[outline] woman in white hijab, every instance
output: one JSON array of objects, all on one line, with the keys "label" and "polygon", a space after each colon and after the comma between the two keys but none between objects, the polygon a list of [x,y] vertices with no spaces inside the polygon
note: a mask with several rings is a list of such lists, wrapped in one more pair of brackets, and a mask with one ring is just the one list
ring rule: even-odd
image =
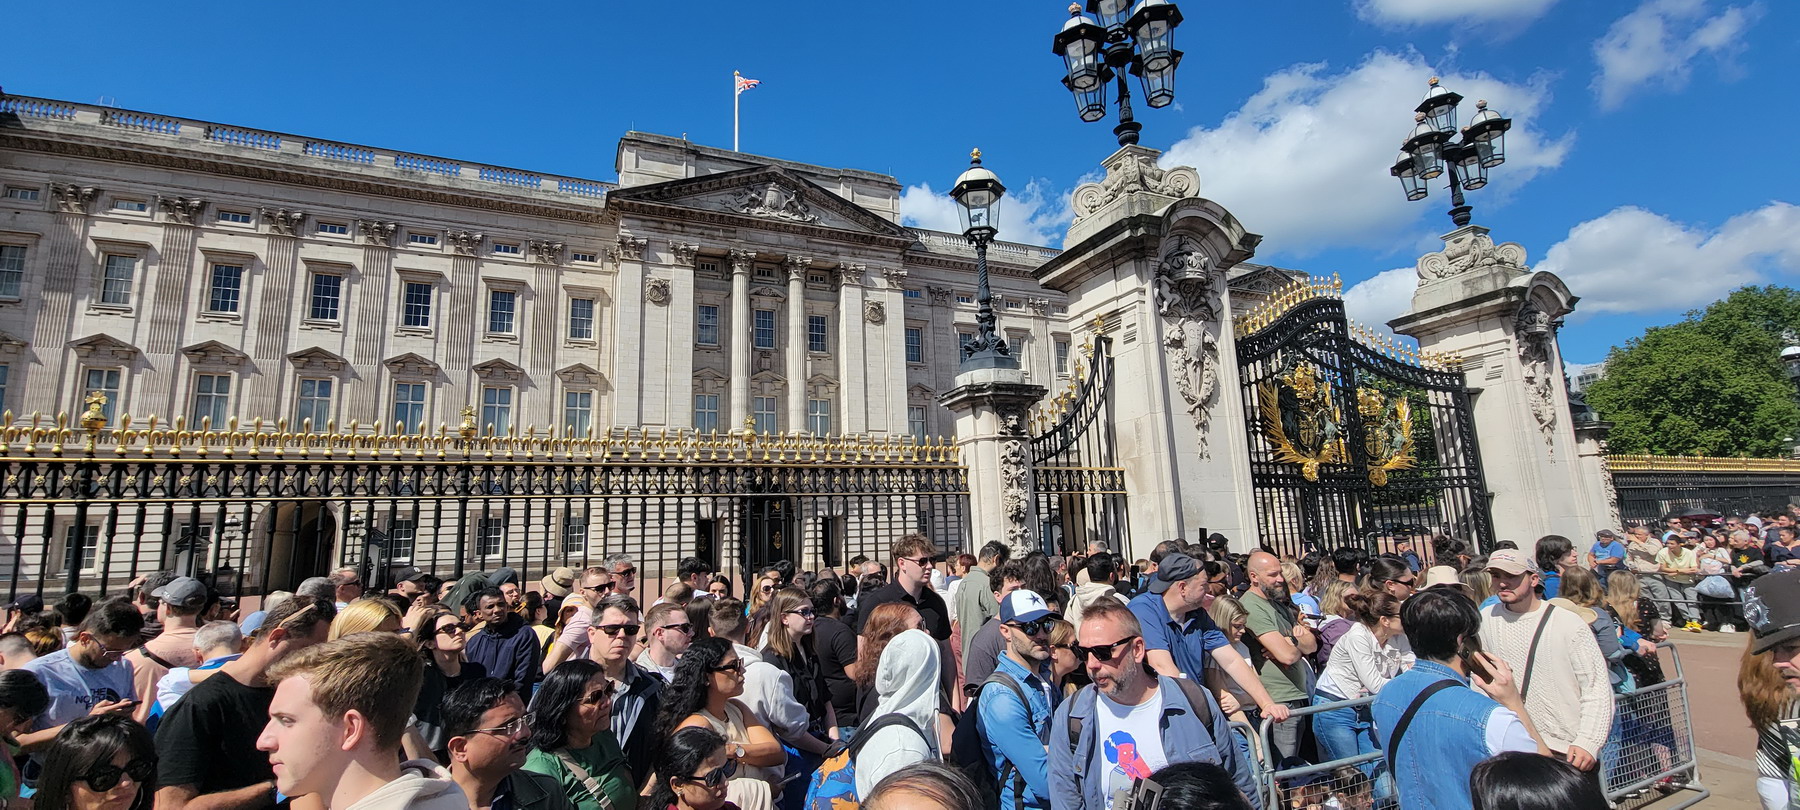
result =
[{"label": "woman in white hijab", "polygon": [[862,721],[864,728],[888,714],[900,714],[912,722],[912,729],[904,723],[894,723],[876,731],[867,740],[857,739],[860,746],[855,762],[855,787],[858,796],[866,796],[882,778],[902,768],[923,761],[937,761],[941,759],[934,733],[940,704],[937,679],[940,664],[938,644],[923,630],[908,630],[894,637],[880,656],[875,683],[878,699],[875,715]]}]

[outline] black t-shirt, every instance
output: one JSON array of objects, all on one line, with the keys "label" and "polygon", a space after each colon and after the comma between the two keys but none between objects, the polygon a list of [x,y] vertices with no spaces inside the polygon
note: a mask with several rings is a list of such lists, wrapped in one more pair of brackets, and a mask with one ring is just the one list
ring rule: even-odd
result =
[{"label": "black t-shirt", "polygon": [[159,759],[157,781],[160,786],[192,786],[202,795],[237,789],[274,779],[267,753],[256,749],[256,740],[268,722],[274,689],[243,686],[225,672],[219,672],[193,687],[162,720],[156,734],[156,748]]},{"label": "black t-shirt", "polygon": [[[829,698],[819,660],[817,655],[808,655],[803,647],[797,650],[798,655],[792,660],[778,654],[773,648],[766,647],[759,652],[763,660],[790,675],[794,700],[804,706],[810,718],[811,731],[824,732],[825,709]],[[839,725],[845,725],[840,718]]]},{"label": "black t-shirt", "polygon": [[857,661],[857,635],[849,626],[839,619],[821,616],[817,618],[814,629],[814,645],[830,700],[836,711],[837,721],[840,726],[855,726],[859,724],[855,684],[845,671],[845,667]]},{"label": "black t-shirt", "polygon": [[424,668],[424,675],[419,696],[415,704],[413,716],[421,735],[429,748],[435,752],[443,751],[447,745],[448,737],[442,725],[442,715],[445,696],[458,686],[466,682],[486,677],[486,670],[480,663],[464,662],[458,676],[453,678],[446,675],[432,662],[428,661]]},{"label": "black t-shirt", "polygon": [[927,584],[922,584],[918,598],[913,598],[897,581],[889,583],[874,591],[859,597],[856,630],[860,636],[868,616],[880,605],[892,602],[905,602],[915,607],[922,617],[923,629],[940,642],[951,638],[951,623],[949,610],[942,598]]}]

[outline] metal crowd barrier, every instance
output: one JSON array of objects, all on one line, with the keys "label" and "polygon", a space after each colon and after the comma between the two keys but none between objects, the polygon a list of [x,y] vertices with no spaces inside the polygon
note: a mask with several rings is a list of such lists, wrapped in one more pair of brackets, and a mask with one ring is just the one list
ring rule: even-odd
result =
[{"label": "metal crowd barrier", "polygon": [[[1675,646],[1666,642],[1659,645],[1672,669],[1663,682],[1616,695],[1613,728],[1600,755],[1602,790],[1613,807],[1638,807],[1654,803],[1655,810],[1679,810],[1695,805],[1711,795],[1701,782],[1692,725],[1687,702],[1687,684]],[[1385,810],[1399,806],[1396,792],[1385,779],[1386,763],[1382,751],[1285,768],[1279,767],[1272,742],[1273,719],[1264,718],[1251,743],[1265,753],[1257,767],[1265,809],[1335,806],[1363,810]],[[1334,710],[1367,706],[1375,700],[1372,696],[1293,709],[1292,716],[1309,716]]]}]

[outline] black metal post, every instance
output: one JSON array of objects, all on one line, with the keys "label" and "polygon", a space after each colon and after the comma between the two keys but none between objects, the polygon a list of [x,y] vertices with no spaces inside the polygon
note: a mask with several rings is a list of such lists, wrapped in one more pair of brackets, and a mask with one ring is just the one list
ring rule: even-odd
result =
[{"label": "black metal post", "polygon": [[987,246],[992,236],[985,228],[972,228],[965,236],[974,244],[977,258],[977,332],[973,339],[962,348],[961,371],[988,368],[1018,369],[1020,363],[1013,357],[1003,337],[997,333],[996,318],[993,308],[987,260]]},{"label": "black metal post", "polygon": [[1452,206],[1448,212],[1457,227],[1465,227],[1470,224],[1472,207],[1465,203],[1461,179],[1457,171],[1458,161],[1463,155],[1462,148],[1445,147],[1444,158],[1450,179],[1449,184]]},{"label": "black metal post", "polygon": [[1119,70],[1117,76],[1118,85],[1117,98],[1120,122],[1114,130],[1118,142],[1121,147],[1138,143],[1142,124],[1136,121],[1133,116],[1128,82],[1125,71]]}]

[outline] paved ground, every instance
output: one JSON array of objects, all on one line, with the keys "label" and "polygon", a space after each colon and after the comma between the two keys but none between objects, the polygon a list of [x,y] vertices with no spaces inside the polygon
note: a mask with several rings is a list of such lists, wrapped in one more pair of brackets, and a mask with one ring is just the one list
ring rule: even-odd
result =
[{"label": "paved ground", "polygon": [[[1701,781],[1713,794],[1696,807],[1723,810],[1751,810],[1760,807],[1755,790],[1754,735],[1738,699],[1736,684],[1740,658],[1748,642],[1748,634],[1692,633],[1677,631],[1669,638],[1677,647],[1688,683],[1688,697],[1701,764]],[[1649,806],[1653,808],[1670,806],[1673,802],[1663,801]]]}]

